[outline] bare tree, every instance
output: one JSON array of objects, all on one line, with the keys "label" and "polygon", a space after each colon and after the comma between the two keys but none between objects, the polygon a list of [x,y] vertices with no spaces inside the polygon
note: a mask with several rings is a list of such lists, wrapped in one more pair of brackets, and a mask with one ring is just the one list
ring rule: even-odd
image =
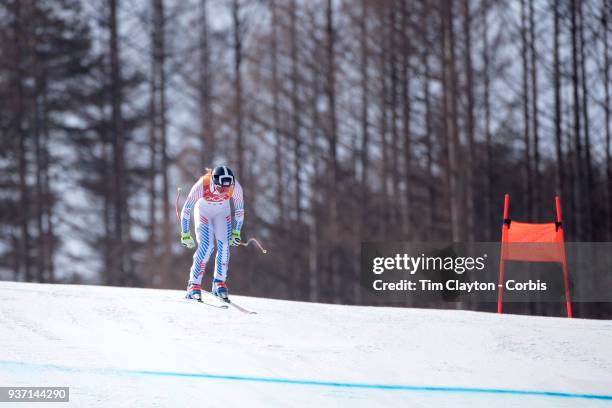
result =
[{"label": "bare tree", "polygon": [[[318,175],[324,170],[320,164],[318,159],[321,154],[318,148],[317,140],[319,136],[321,124],[318,112],[319,85],[321,78],[320,68],[318,64],[314,63],[309,65],[309,71],[311,82],[309,100],[311,116],[311,133],[309,154],[313,172],[315,176],[311,177],[309,185],[310,189],[310,218],[308,234],[308,300],[316,302],[321,300],[321,294],[320,287],[321,281],[320,277],[322,264],[319,259],[319,252],[321,252],[321,237],[322,231],[320,218],[317,212],[319,205],[320,192],[318,186],[321,179]],[[308,35],[312,38],[316,38],[318,30],[316,19],[316,14],[314,10],[308,9],[309,25]],[[317,61],[320,56],[319,51],[316,47],[313,47],[309,54],[312,61]]]},{"label": "bare tree", "polygon": [[165,282],[165,277],[160,276],[162,272],[154,270],[153,265],[155,262],[155,249],[159,243],[157,235],[157,216],[159,196],[156,182],[159,171],[158,159],[159,141],[157,123],[158,98],[157,75],[159,59],[157,57],[159,50],[155,48],[158,44],[157,38],[159,30],[157,12],[151,22],[151,50],[149,84],[149,148],[150,156],[149,179],[149,230],[147,259],[151,266],[150,281],[152,283],[156,282],[161,285]]},{"label": "bare tree", "polygon": [[604,63],[603,67],[604,71],[603,80],[605,100],[604,98],[605,130],[605,143],[606,153],[605,153],[607,180],[607,210],[608,218],[607,237],[608,241],[612,241],[612,168],[611,145],[611,131],[610,127],[612,122],[610,110],[610,65],[609,34],[608,21],[612,8],[607,0],[602,0],[601,15],[603,33],[604,51]]},{"label": "bare tree", "polygon": [[238,178],[244,181],[246,176],[245,161],[244,136],[243,133],[243,97],[242,72],[241,74],[242,64],[243,45],[242,42],[242,22],[240,16],[240,0],[233,0],[232,5],[234,60],[233,68],[234,72],[234,98],[236,145],[236,157],[238,172]]},{"label": "bare tree", "polygon": [[208,4],[208,0],[200,0],[199,7],[200,8],[198,45],[199,51],[199,69],[198,100],[200,116],[200,134],[202,150],[201,157],[203,163],[211,163],[213,159],[215,151],[215,138],[213,110],[213,74],[210,59],[211,51],[209,35]]},{"label": "bare tree", "polygon": [[425,114],[425,136],[426,158],[426,173],[428,180],[428,186],[427,190],[428,196],[428,220],[425,226],[426,234],[426,239],[432,239],[434,235],[433,231],[436,220],[435,213],[436,191],[434,185],[433,167],[434,163],[433,140],[433,119],[432,104],[430,86],[431,79],[430,58],[430,51],[431,45],[428,34],[428,30],[430,17],[428,6],[426,2],[422,2],[421,9],[421,24],[420,28],[422,35],[422,41],[421,62],[423,69],[423,94]]},{"label": "bare tree", "polygon": [[281,225],[286,225],[287,219],[285,212],[284,193],[284,150],[283,148],[284,144],[280,121],[279,90],[280,92],[280,80],[278,72],[278,52],[277,29],[278,25],[277,8],[275,0],[270,0],[270,6],[272,14],[271,51],[272,87],[273,101],[272,110],[273,124],[273,128],[275,143],[275,163],[277,182],[276,200],[279,210],[279,220]]},{"label": "bare tree", "polygon": [[17,256],[18,261],[17,266],[19,269],[23,264],[23,279],[27,281],[31,280],[30,245],[30,231],[29,227],[30,209],[30,200],[29,187],[27,182],[28,164],[26,148],[27,133],[24,131],[23,126],[25,111],[24,100],[24,88],[23,84],[24,78],[24,62],[22,57],[23,37],[23,26],[22,5],[20,1],[15,0],[12,5],[13,21],[12,31],[13,37],[14,57],[13,78],[12,82],[14,87],[13,92],[15,99],[15,108],[12,126],[14,137],[18,142],[18,162],[20,205],[18,217],[20,221],[21,235],[20,245]]},{"label": "bare tree", "polygon": [[[400,152],[399,143],[398,118],[398,82],[399,84],[397,61],[398,48],[397,41],[397,25],[395,15],[396,10],[392,6],[386,8],[386,12],[389,16],[389,29],[388,33],[389,37],[389,48],[388,52],[389,60],[390,90],[389,89],[390,97],[386,99],[391,116],[391,170],[391,197],[402,197],[398,194],[400,177],[399,166],[399,156]],[[389,202],[389,209],[391,225],[397,225],[402,226],[402,221],[400,218],[398,201],[393,200]],[[397,227],[389,230],[390,238],[397,236]],[[401,228],[400,232],[405,229]]]},{"label": "bare tree", "polygon": [[493,151],[491,125],[491,115],[490,86],[491,82],[490,71],[489,27],[488,15],[489,7],[489,2],[485,1],[482,8],[483,32],[482,60],[483,66],[483,82],[484,124],[487,173],[485,189],[485,215],[486,219],[485,228],[487,232],[486,238],[491,241],[493,234],[493,210],[492,205],[493,201]]},{"label": "bare tree", "polygon": [[560,17],[559,2],[553,2],[553,24],[554,30],[553,53],[554,57],[553,68],[554,96],[554,127],[555,137],[556,159],[556,171],[557,175],[556,180],[557,192],[561,197],[565,199],[565,180],[564,157],[562,147],[562,119],[561,92],[561,75],[560,52]]},{"label": "bare tree", "polygon": [[571,46],[572,60],[572,73],[573,105],[573,131],[574,150],[573,154],[574,158],[574,171],[576,171],[576,176],[574,180],[576,184],[573,188],[574,192],[574,201],[576,205],[574,209],[576,214],[576,235],[579,240],[585,239],[583,221],[583,217],[584,207],[582,203],[582,199],[584,191],[583,187],[585,180],[583,169],[581,131],[581,113],[579,93],[580,84],[579,79],[578,45],[577,8],[576,0],[570,0],[570,8],[571,26],[570,24],[572,47]]},{"label": "bare tree", "polygon": [[467,96],[466,117],[465,124],[468,143],[466,154],[466,200],[467,238],[470,242],[474,240],[474,229],[475,225],[474,220],[474,165],[475,143],[475,122],[474,83],[474,70],[472,60],[472,19],[469,0],[463,0],[463,25],[465,49],[464,52],[464,59],[466,79],[466,92]]},{"label": "bare tree", "polygon": [[124,120],[122,111],[123,99],[123,82],[121,74],[121,63],[119,49],[118,20],[117,13],[117,0],[109,0],[110,10],[108,25],[110,33],[109,49],[110,71],[111,129],[111,142],[113,154],[114,226],[113,264],[109,269],[109,284],[125,285],[132,282],[133,275],[128,257],[130,256],[130,237],[129,228],[130,220],[127,202],[127,175],[125,157],[125,139]]},{"label": "bare tree", "polygon": [[521,0],[521,46],[522,68],[522,76],[523,93],[522,97],[524,126],[524,141],[525,149],[524,153],[525,183],[525,206],[528,210],[530,217],[533,217],[534,206],[533,203],[533,173],[531,159],[530,113],[529,96],[529,80],[528,82],[529,68],[528,52],[529,42],[527,28],[527,16],[525,0]]},{"label": "bare tree", "polygon": [[537,64],[535,28],[535,14],[533,0],[529,0],[529,43],[531,70],[530,69],[531,77],[531,113],[533,136],[533,167],[532,171],[533,179],[533,200],[535,207],[535,213],[536,217],[540,218],[542,204],[541,195],[542,183],[541,185],[540,165],[539,130],[538,97]]},{"label": "bare tree", "polygon": [[[339,231],[338,225],[337,196],[335,187],[338,183],[337,128],[338,130],[336,111],[336,71],[335,54],[336,32],[334,27],[333,10],[333,4],[332,0],[327,0],[325,11],[326,15],[325,41],[326,53],[326,72],[325,93],[327,97],[327,120],[326,133],[328,145],[329,168],[328,171],[329,201],[329,214],[330,236],[337,238]],[[339,277],[339,265],[337,250],[335,238],[331,245],[330,265],[331,283],[334,294],[338,295],[340,282]]]},{"label": "bare tree", "polygon": [[448,0],[442,0],[440,7],[443,34],[442,38],[443,56],[442,60],[443,78],[443,92],[445,127],[448,161],[447,166],[448,196],[450,212],[451,238],[454,242],[460,242],[462,238],[460,200],[460,194],[458,156],[460,148],[458,134],[457,111],[457,85],[454,24],[453,19],[453,2]]},{"label": "bare tree", "polygon": [[382,158],[381,164],[382,196],[380,204],[383,208],[380,224],[381,235],[386,237],[389,227],[391,223],[388,199],[389,195],[389,168],[388,127],[388,102],[389,86],[388,82],[389,62],[389,47],[387,43],[389,36],[388,34],[389,26],[386,22],[387,15],[383,6],[378,10],[380,22],[378,36],[380,47],[378,51],[379,57],[378,61],[379,65],[378,69],[380,84],[380,99],[378,103],[380,113],[379,116],[379,129]]},{"label": "bare tree", "polygon": [[410,23],[407,2],[402,1],[400,10],[401,16],[401,80],[400,78],[401,88],[402,120],[403,134],[404,169],[405,193],[405,198],[404,209],[402,218],[403,222],[403,239],[408,240],[412,239],[413,233],[412,212],[411,210],[413,202],[412,191],[412,151],[413,147],[412,142],[411,126],[412,120],[412,110],[410,80],[410,74],[409,70],[411,53],[411,47],[410,40],[411,34],[409,31]]},{"label": "bare tree", "polygon": [[595,186],[592,166],[590,129],[589,122],[588,97],[586,69],[586,54],[585,49],[586,45],[584,37],[584,27],[583,2],[579,2],[577,5],[578,31],[579,35],[580,65],[581,76],[580,80],[582,91],[582,109],[584,132],[585,165],[586,169],[587,194],[583,197],[585,201],[585,236],[588,240],[592,240],[593,236],[592,213],[592,208],[593,196],[595,193]]},{"label": "bare tree", "polygon": [[302,125],[299,92],[300,75],[299,72],[300,63],[298,51],[298,39],[297,28],[298,24],[297,15],[297,5],[295,0],[291,0],[289,5],[290,21],[291,72],[291,95],[292,117],[292,132],[294,152],[294,171],[296,222],[298,226],[302,223],[302,172],[302,148],[301,133]]}]

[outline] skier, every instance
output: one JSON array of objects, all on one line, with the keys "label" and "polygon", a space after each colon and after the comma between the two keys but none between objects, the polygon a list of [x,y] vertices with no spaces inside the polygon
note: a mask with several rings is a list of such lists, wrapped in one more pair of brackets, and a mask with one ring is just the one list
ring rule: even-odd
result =
[{"label": "skier", "polygon": [[[191,210],[195,207],[194,215],[196,238],[198,247],[193,257],[193,263],[190,270],[186,298],[201,300],[201,283],[206,264],[212,253],[216,238],[217,251],[211,292],[224,300],[228,299],[228,289],[226,283],[230,251],[229,246],[237,246],[241,243],[240,232],[243,224],[244,214],[243,193],[242,188],[229,167],[225,166],[217,166],[212,170],[207,168],[204,175],[193,185],[181,212],[181,244],[190,249],[196,247],[190,232],[190,218]],[[233,228],[231,214],[230,199],[233,200],[235,212]]]}]

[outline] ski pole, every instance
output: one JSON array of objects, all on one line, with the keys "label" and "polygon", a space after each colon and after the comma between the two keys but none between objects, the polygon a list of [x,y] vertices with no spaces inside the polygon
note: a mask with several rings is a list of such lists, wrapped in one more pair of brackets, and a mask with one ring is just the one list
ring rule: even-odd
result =
[{"label": "ski pole", "polygon": [[[262,246],[256,238],[250,238],[244,243],[242,242],[238,245],[246,247],[249,246],[251,242],[254,242],[259,249],[260,249],[263,254],[267,254],[267,250],[262,247]],[[177,187],[177,193],[175,201],[175,210],[177,219],[180,223],[179,206],[179,200],[181,195],[181,191],[182,191],[181,187]]]},{"label": "ski pole", "polygon": [[265,254],[267,253],[267,250],[263,248],[259,242],[256,238],[249,238],[246,243],[242,243],[242,241],[239,245],[247,247],[251,242],[254,242],[264,255]]}]

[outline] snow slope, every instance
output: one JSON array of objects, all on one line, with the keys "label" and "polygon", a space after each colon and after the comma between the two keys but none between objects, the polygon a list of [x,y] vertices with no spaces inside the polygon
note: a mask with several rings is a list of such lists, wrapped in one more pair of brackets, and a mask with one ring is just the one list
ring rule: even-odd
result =
[{"label": "snow slope", "polygon": [[612,407],[612,321],[513,316],[459,311],[358,307],[304,303],[234,296],[235,301],[259,313],[249,316],[232,309],[224,310],[184,300],[180,291],[0,282],[0,386],[71,386],[70,402],[53,406],[98,407],[118,406],[281,407],[379,406],[398,407],[524,407]]}]

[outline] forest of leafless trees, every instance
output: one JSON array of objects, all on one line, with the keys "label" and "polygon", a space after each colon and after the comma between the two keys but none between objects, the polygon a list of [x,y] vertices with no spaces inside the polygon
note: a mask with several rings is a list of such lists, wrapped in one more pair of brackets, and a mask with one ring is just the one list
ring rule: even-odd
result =
[{"label": "forest of leafless trees", "polygon": [[270,249],[265,257],[250,247],[233,249],[228,285],[236,293],[325,302],[360,303],[359,260],[361,242],[388,241],[498,241],[500,236],[504,192],[512,195],[511,217],[528,221],[548,221],[554,218],[554,195],[562,196],[566,234],[568,241],[612,241],[612,186],[610,72],[612,2],[608,0],[0,0],[0,279],[174,288],[184,288],[192,253],[181,248],[173,204],[177,186],[187,190],[206,168],[223,163],[233,168],[245,190],[246,217],[243,238],[255,236]]}]

